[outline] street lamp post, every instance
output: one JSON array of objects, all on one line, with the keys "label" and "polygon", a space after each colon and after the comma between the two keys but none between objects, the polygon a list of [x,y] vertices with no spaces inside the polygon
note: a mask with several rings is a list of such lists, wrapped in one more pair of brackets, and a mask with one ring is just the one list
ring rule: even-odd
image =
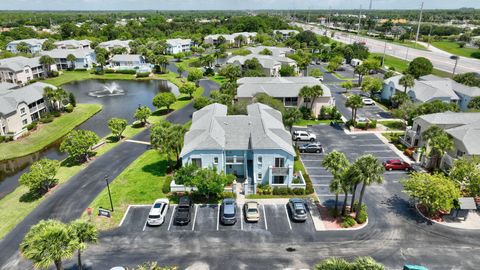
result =
[{"label": "street lamp post", "polygon": [[450,59],[455,60],[455,64],[452,72],[452,76],[456,75],[455,74],[457,65],[460,57],[455,55],[450,56]]},{"label": "street lamp post", "polygon": [[109,188],[108,174],[107,176],[106,174],[105,179],[107,186],[109,197],[111,208],[112,213],[114,211],[112,199],[111,195],[110,186]]},{"label": "street lamp post", "polygon": [[423,1],[421,4],[419,19],[417,29],[415,43],[414,47],[415,45],[415,48],[418,42],[419,35],[420,29],[422,18],[424,3]]}]

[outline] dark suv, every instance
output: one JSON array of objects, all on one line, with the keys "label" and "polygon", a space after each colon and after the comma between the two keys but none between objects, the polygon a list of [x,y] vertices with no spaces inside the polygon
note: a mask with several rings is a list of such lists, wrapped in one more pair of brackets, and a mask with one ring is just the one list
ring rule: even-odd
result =
[{"label": "dark suv", "polygon": [[237,215],[236,203],[234,199],[228,199],[228,198],[223,200],[221,207],[221,220],[222,224],[227,225],[234,225],[236,222],[236,213]]},{"label": "dark suv", "polygon": [[174,219],[175,224],[182,225],[186,225],[190,222],[191,216],[191,210],[193,206],[193,205],[190,198],[186,196],[184,196],[180,198],[178,206],[177,206],[175,214]]}]

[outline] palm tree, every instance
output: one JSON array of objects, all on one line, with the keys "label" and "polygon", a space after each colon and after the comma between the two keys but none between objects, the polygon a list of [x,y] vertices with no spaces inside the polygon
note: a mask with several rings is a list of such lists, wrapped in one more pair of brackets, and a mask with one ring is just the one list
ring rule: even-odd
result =
[{"label": "palm tree", "polygon": [[162,55],[157,58],[157,63],[161,68],[161,72],[164,73],[166,72],[167,65],[169,64],[169,61],[167,57]]},{"label": "palm tree", "polygon": [[45,99],[45,100],[49,101],[50,105],[52,108],[53,110],[55,107],[55,90],[53,88],[49,87],[45,87],[44,89],[43,96]]},{"label": "palm tree", "polygon": [[427,145],[430,149],[430,153],[431,159],[430,166],[432,169],[436,169],[439,167],[441,159],[445,153],[453,148],[454,144],[452,139],[449,134],[447,134],[444,130],[437,126],[431,126],[425,131],[422,134],[423,139],[427,141]]},{"label": "palm tree", "polygon": [[312,99],[313,93],[313,91],[311,87],[306,85],[307,86],[304,86],[300,89],[299,96],[304,98],[304,102],[307,102],[308,99],[308,102],[313,103]]},{"label": "palm tree", "polygon": [[349,166],[349,162],[346,156],[342,153],[335,150],[325,156],[322,162],[322,166],[332,173],[333,177],[329,187],[331,192],[335,193],[335,212],[337,211],[338,201],[338,196],[342,189],[341,182],[341,177],[345,169]]},{"label": "palm tree", "polygon": [[350,108],[351,108],[352,112],[352,121],[355,125],[356,120],[357,112],[358,109],[363,107],[363,102],[362,98],[358,95],[353,95],[348,97],[346,102],[345,105]]},{"label": "palm tree", "polygon": [[356,217],[358,220],[358,214],[362,208],[363,198],[366,187],[375,183],[380,184],[383,182],[383,176],[384,168],[377,158],[370,154],[364,155],[357,159],[353,164],[354,170],[357,176],[356,178],[362,183],[362,188],[360,194],[357,211],[356,212]]},{"label": "palm tree", "polygon": [[400,85],[404,86],[404,90],[405,94],[407,92],[407,88],[412,88],[415,84],[415,79],[412,75],[408,74],[406,74],[400,78],[399,83]]},{"label": "palm tree", "polygon": [[71,258],[76,250],[79,248],[79,243],[74,231],[64,224],[59,221],[50,219],[51,220],[43,220],[31,227],[30,231],[25,236],[20,246],[20,251],[24,257],[32,261],[35,268],[48,268],[53,263],[57,270],[63,270],[62,260]]},{"label": "palm tree", "polygon": [[83,266],[81,258],[81,253],[86,247],[86,243],[96,243],[98,237],[98,233],[96,227],[90,222],[81,220],[78,220],[71,222],[70,227],[74,232],[76,236],[79,243],[78,250],[77,248],[78,269],[82,270]]},{"label": "palm tree", "polygon": [[348,80],[350,81],[346,81],[341,84],[341,87],[345,88],[345,91],[346,93],[353,88],[353,84],[352,81]]},{"label": "palm tree", "polygon": [[290,133],[291,131],[293,124],[302,118],[302,114],[298,108],[286,108],[285,112],[283,115],[283,123],[284,121],[285,126],[289,127]]},{"label": "palm tree", "polygon": [[71,64],[71,68],[74,69],[75,69],[75,61],[78,59],[72,54],[68,54],[66,58],[66,60],[70,62]]},{"label": "palm tree", "polygon": [[358,85],[360,85],[362,84],[362,80],[363,76],[367,75],[369,71],[369,69],[365,66],[363,64],[361,65],[356,66],[354,70],[354,74],[359,74]]},{"label": "palm tree", "polygon": [[235,37],[234,40],[237,47],[241,47],[242,45],[246,40],[245,36],[241,35],[239,35]]},{"label": "palm tree", "polygon": [[315,101],[318,97],[323,96],[323,87],[322,89],[321,85],[315,85],[311,87],[311,98],[310,109],[313,109],[313,105]]},{"label": "palm tree", "polygon": [[39,62],[42,66],[43,64],[43,69],[47,71],[47,75],[50,75],[51,71],[51,67],[54,63],[55,65],[55,60],[51,57],[47,55],[44,55],[40,57]]}]

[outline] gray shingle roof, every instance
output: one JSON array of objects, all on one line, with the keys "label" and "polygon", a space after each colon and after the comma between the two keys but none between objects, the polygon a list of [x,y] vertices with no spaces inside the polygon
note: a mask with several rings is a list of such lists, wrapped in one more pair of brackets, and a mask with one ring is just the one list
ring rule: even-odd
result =
[{"label": "gray shingle roof", "polygon": [[248,47],[247,49],[253,53],[254,54],[258,54],[265,49],[267,49],[271,51],[272,52],[272,56],[279,56],[284,55],[289,53],[293,53],[295,51],[291,48],[285,47],[264,46],[258,46],[256,47]]},{"label": "gray shingle roof", "polygon": [[183,39],[177,38],[175,39],[168,39],[166,40],[166,44],[172,46],[177,46],[188,45],[192,43],[192,40],[190,39]]},{"label": "gray shingle roof", "polygon": [[[415,80],[414,88],[407,88],[407,92],[414,96],[418,101],[422,102],[426,102],[431,101],[435,99],[445,98],[449,98],[451,100],[459,100],[458,96],[455,92],[453,86],[455,82],[451,79],[443,78],[433,75],[427,75],[421,77],[417,80]],[[403,91],[404,87],[400,85],[399,81],[403,75],[398,75],[387,79],[384,82],[387,84],[391,82],[394,84],[397,89]]]},{"label": "gray shingle roof", "polygon": [[455,128],[447,129],[446,132],[459,141],[460,141],[466,151],[466,154],[471,155],[480,155],[480,145],[479,141],[480,135],[480,121],[474,123],[461,126]]},{"label": "gray shingle roof", "polygon": [[3,91],[7,90],[17,87],[17,85],[13,83],[5,82],[0,82],[0,95],[2,92]]},{"label": "gray shingle roof", "polygon": [[91,44],[91,41],[87,40],[75,40],[71,39],[73,40],[68,40],[58,41],[53,44],[56,46],[65,46],[75,48],[80,48],[84,46],[87,46]]},{"label": "gray shingle roof", "polygon": [[108,41],[99,43],[99,46],[102,47],[106,48],[107,47],[122,47],[129,48],[129,43],[132,41],[130,40],[110,40],[112,41]]},{"label": "gray shingle roof", "polygon": [[227,116],[227,106],[216,103],[207,106],[193,114],[191,127],[185,136],[185,142],[180,155],[182,157],[195,150],[237,150],[260,149],[277,149],[285,151],[291,155],[295,155],[290,135],[283,126],[281,113],[275,110],[270,107],[260,103],[252,104],[247,107],[248,115],[237,115]]},{"label": "gray shingle roof", "polygon": [[54,49],[50,51],[44,51],[40,53],[43,55],[47,55],[55,59],[66,59],[69,54],[70,54],[74,55],[77,59],[81,59],[86,58],[87,55],[91,54],[95,51],[91,49]]},{"label": "gray shingle roof", "polygon": [[428,123],[432,124],[441,125],[456,125],[454,124],[463,125],[470,124],[475,122],[480,121],[480,113],[474,112],[459,112],[461,113],[453,112],[445,112],[441,113],[437,113],[424,115],[417,117],[422,119]]},{"label": "gray shingle roof", "polygon": [[18,44],[23,42],[31,46],[37,45],[41,45],[48,39],[37,39],[34,38],[30,39],[16,40],[9,43],[8,45],[18,45]]},{"label": "gray shingle roof", "polygon": [[0,69],[5,68],[15,71],[22,71],[26,66],[33,67],[41,66],[40,62],[39,61],[40,57],[29,58],[21,56],[15,56],[17,57],[13,57],[0,60]]},{"label": "gray shingle roof", "polygon": [[331,97],[331,92],[329,88],[314,77],[244,77],[236,81],[239,85],[237,92],[237,97],[242,98],[249,98],[254,96],[258,93],[265,93],[273,97],[298,97],[301,87],[308,86],[320,85],[324,91],[323,96],[327,97]]},{"label": "gray shingle roof", "polygon": [[117,55],[119,54],[115,55],[114,55],[111,60],[114,62],[132,62],[141,61],[141,60],[143,56],[135,54],[125,54]]},{"label": "gray shingle roof", "polygon": [[292,59],[286,57],[278,56],[263,55],[255,54],[249,54],[251,55],[241,56],[242,55],[232,57],[227,60],[227,64],[233,64],[237,62],[242,65],[244,64],[246,60],[250,60],[251,59],[256,58],[262,66],[262,67],[267,68],[271,68],[284,64],[296,63],[296,61]]},{"label": "gray shingle roof", "polygon": [[23,103],[29,104],[43,98],[44,87],[50,87],[56,90],[56,87],[52,85],[41,82],[37,82],[14,90],[9,90],[0,92],[0,114],[7,115],[17,110],[18,104]]}]

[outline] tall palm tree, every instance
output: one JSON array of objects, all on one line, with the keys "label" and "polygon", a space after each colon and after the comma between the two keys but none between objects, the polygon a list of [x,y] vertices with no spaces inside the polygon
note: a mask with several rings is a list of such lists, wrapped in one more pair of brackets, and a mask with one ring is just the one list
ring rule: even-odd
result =
[{"label": "tall palm tree", "polygon": [[75,61],[78,59],[72,54],[68,54],[66,58],[66,60],[70,62],[70,67],[73,69],[75,69]]},{"label": "tall palm tree", "polygon": [[299,96],[304,98],[304,103],[306,99],[308,102],[313,103],[312,99],[313,93],[313,91],[311,87],[306,85],[307,86],[304,86],[300,89]]},{"label": "tall palm tree", "polygon": [[96,227],[90,222],[81,220],[78,220],[71,222],[70,227],[74,232],[77,238],[79,245],[77,249],[78,269],[81,270],[83,269],[83,266],[81,258],[81,253],[86,247],[86,243],[96,243],[98,238],[98,233]]},{"label": "tall palm tree", "polygon": [[163,55],[162,55],[157,58],[157,63],[161,68],[161,72],[164,73],[166,72],[167,66],[169,63],[169,61],[167,57]]},{"label": "tall palm tree", "polygon": [[430,149],[430,154],[431,158],[430,167],[433,169],[437,169],[444,154],[449,150],[453,149],[454,145],[453,141],[449,134],[447,134],[444,130],[437,126],[431,126],[425,131],[422,134],[423,139],[427,141],[427,145]]},{"label": "tall palm tree", "polygon": [[363,103],[362,98],[358,95],[353,95],[348,97],[346,102],[345,105],[350,108],[351,108],[352,112],[352,122],[355,123],[356,121],[357,111],[358,109],[363,107]]},{"label": "tall palm tree", "polygon": [[322,162],[322,166],[326,168],[333,175],[333,179],[331,182],[329,187],[331,192],[335,193],[335,211],[337,211],[338,201],[338,196],[342,189],[341,182],[341,176],[344,171],[350,164],[346,156],[342,153],[335,150],[326,155]]},{"label": "tall palm tree", "polygon": [[384,168],[377,158],[370,154],[366,155],[363,155],[354,162],[352,166],[356,168],[354,170],[357,175],[358,179],[362,184],[362,188],[360,194],[357,211],[356,212],[356,217],[358,220],[358,215],[362,207],[364,193],[367,186],[374,184],[381,184],[383,181],[383,176]]},{"label": "tall palm tree", "polygon": [[289,127],[289,131],[291,132],[293,124],[302,118],[302,114],[298,108],[294,107],[290,108],[286,108],[285,112],[283,115],[283,121],[285,125],[285,126]]},{"label": "tall palm tree", "polygon": [[235,37],[234,40],[237,47],[241,47],[246,40],[246,37],[242,35],[239,35]]},{"label": "tall palm tree", "polygon": [[52,264],[54,264],[57,270],[64,270],[62,260],[71,258],[80,245],[74,231],[64,224],[59,221],[50,219],[51,220],[43,220],[31,227],[30,231],[25,236],[20,246],[20,251],[24,257],[32,261],[35,268],[48,268]]},{"label": "tall palm tree", "polygon": [[363,64],[361,65],[356,66],[354,70],[354,74],[358,74],[359,75],[358,84],[361,85],[362,83],[363,76],[367,75],[369,71],[369,69],[365,66]]},{"label": "tall palm tree", "polygon": [[45,70],[47,71],[47,75],[50,75],[51,71],[51,67],[54,63],[55,65],[55,60],[51,57],[47,55],[44,55],[40,57],[39,62],[43,66],[44,72]]},{"label": "tall palm tree", "polygon": [[404,86],[404,90],[405,94],[407,92],[407,88],[412,88],[415,84],[415,79],[412,75],[408,74],[406,74],[400,78],[399,83],[400,85]]},{"label": "tall palm tree", "polygon": [[310,109],[313,109],[313,105],[315,101],[318,97],[323,96],[323,87],[322,89],[321,85],[315,85],[311,87],[311,96]]}]

